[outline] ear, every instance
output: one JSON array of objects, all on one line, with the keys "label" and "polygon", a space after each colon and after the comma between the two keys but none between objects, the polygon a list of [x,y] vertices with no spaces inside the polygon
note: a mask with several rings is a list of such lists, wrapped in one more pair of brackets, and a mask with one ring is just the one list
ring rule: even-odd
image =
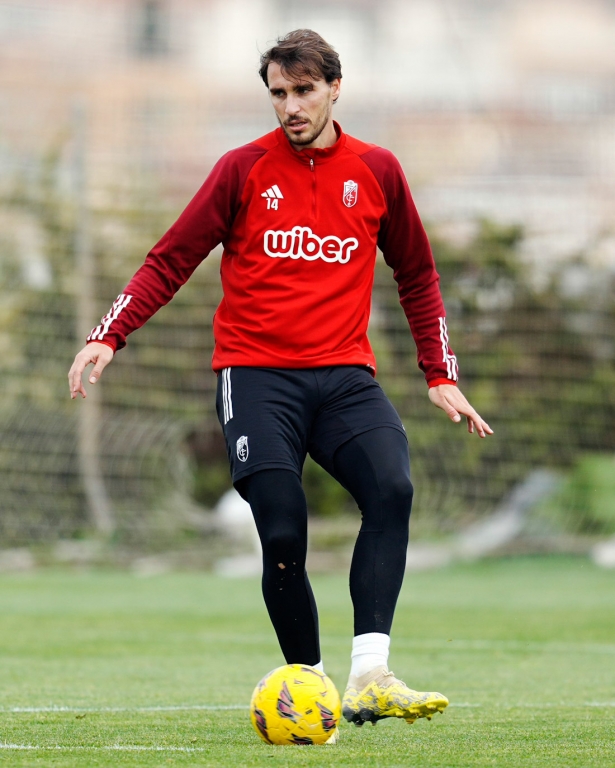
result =
[{"label": "ear", "polygon": [[332,100],[334,104],[338,101],[340,95],[341,85],[341,81],[339,78],[335,78],[330,84],[332,95]]}]

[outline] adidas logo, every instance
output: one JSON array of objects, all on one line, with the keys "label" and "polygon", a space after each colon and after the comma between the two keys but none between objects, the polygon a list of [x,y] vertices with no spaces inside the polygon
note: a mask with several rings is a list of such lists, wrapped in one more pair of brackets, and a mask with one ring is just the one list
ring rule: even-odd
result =
[{"label": "adidas logo", "polygon": [[278,210],[279,200],[284,199],[283,195],[278,186],[274,185],[267,190],[268,191],[262,193],[260,196],[267,199],[267,209]]},{"label": "adidas logo", "polygon": [[274,185],[266,191],[260,195],[264,198],[272,198],[283,199],[283,195],[277,185]]}]

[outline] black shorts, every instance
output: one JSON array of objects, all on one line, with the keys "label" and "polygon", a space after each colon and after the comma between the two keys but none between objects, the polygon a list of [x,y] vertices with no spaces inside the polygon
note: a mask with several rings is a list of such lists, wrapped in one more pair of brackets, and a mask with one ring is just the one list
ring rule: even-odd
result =
[{"label": "black shorts", "polygon": [[332,468],[333,456],[338,448],[353,437],[382,426],[388,426],[405,433],[401,420],[380,386],[366,368],[358,366],[332,366],[323,368],[297,369],[246,367],[225,368],[218,376],[216,408],[226,441],[233,483],[259,470],[278,468],[294,470],[300,477],[307,453],[329,472]]}]

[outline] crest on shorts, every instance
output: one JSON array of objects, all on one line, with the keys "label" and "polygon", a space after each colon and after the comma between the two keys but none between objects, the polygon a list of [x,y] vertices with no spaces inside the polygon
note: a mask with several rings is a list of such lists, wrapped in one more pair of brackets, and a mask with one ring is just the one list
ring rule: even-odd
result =
[{"label": "crest on shorts", "polygon": [[236,447],[237,456],[240,461],[245,462],[249,455],[248,440],[248,436],[242,436],[237,440]]},{"label": "crest on shorts", "polygon": [[343,201],[346,207],[352,207],[356,204],[358,196],[358,183],[351,180],[344,182]]}]

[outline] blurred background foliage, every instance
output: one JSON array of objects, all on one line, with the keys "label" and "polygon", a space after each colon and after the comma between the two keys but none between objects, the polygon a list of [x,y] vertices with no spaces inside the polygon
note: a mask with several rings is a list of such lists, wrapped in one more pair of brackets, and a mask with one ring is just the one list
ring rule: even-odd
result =
[{"label": "blurred background foliage", "polygon": [[611,536],[615,534],[615,457],[602,453],[588,453],[580,456],[564,478],[557,491],[538,505],[535,514],[538,523],[546,523],[551,530],[564,533],[581,534],[592,534],[600,536]]},{"label": "blurred background foliage", "polygon": [[[542,275],[521,257],[524,228],[480,219],[463,239],[451,240],[428,226],[448,312],[451,341],[460,361],[462,390],[496,431],[494,439],[480,441],[431,406],[390,270],[378,257],[370,334],[379,364],[378,378],[401,414],[409,436],[416,497],[413,522],[415,537],[448,534],[488,513],[535,467],[551,467],[570,474],[555,496],[541,506],[540,514],[570,533],[611,533],[615,525],[613,474],[615,395],[615,299],[612,273],[590,265],[583,255]],[[77,410],[85,404],[68,400],[65,371],[82,340],[76,330],[76,247],[77,207],[58,182],[58,152],[50,154],[39,178],[18,184],[0,204],[28,223],[39,240],[51,272],[44,288],[27,284],[14,241],[0,236],[0,389],[3,401],[0,410],[0,536],[8,544],[87,536],[92,531],[77,461],[76,434]],[[212,253],[170,304],[130,338],[100,382],[102,402],[100,464],[116,519],[115,541],[133,547],[161,546],[195,535],[194,508],[211,508],[230,484],[223,439],[215,414],[215,376],[209,368],[213,344],[211,320],[220,297],[219,252]],[[152,184],[93,211],[90,232],[95,270],[95,318],[102,315],[179,211],[164,202]],[[354,505],[345,492],[309,458],[303,476],[311,515],[325,518],[352,511]]]},{"label": "blurred background foliage", "polygon": [[[389,268],[377,259],[370,335],[379,363],[378,378],[402,415],[409,437],[416,497],[412,523],[414,540],[447,537],[503,508],[534,470],[547,469],[562,478],[558,489],[532,513],[536,529],[580,538],[607,536],[612,516],[608,480],[613,447],[615,228],[614,57],[615,5],[609,0],[569,0],[565,3],[401,0],[315,0],[311,3],[273,0],[95,0],[40,2],[0,0],[0,561],[3,549],[101,537],[134,552],[188,547],[215,538],[210,510],[230,485],[224,445],[215,413],[211,319],[220,298],[219,250],[208,256],[176,298],[131,338],[85,402],[69,402],[65,375],[76,350],[223,153],[270,131],[276,124],[257,70],[259,53],[290,29],[311,27],[339,51],[345,80],[335,116],[348,133],[391,149],[401,162],[432,240],[448,311],[451,342],[460,360],[462,391],[495,428],[495,437],[481,442],[431,406]],[[356,532],[357,511],[344,492],[309,458],[303,476],[315,531],[330,543]]]}]

